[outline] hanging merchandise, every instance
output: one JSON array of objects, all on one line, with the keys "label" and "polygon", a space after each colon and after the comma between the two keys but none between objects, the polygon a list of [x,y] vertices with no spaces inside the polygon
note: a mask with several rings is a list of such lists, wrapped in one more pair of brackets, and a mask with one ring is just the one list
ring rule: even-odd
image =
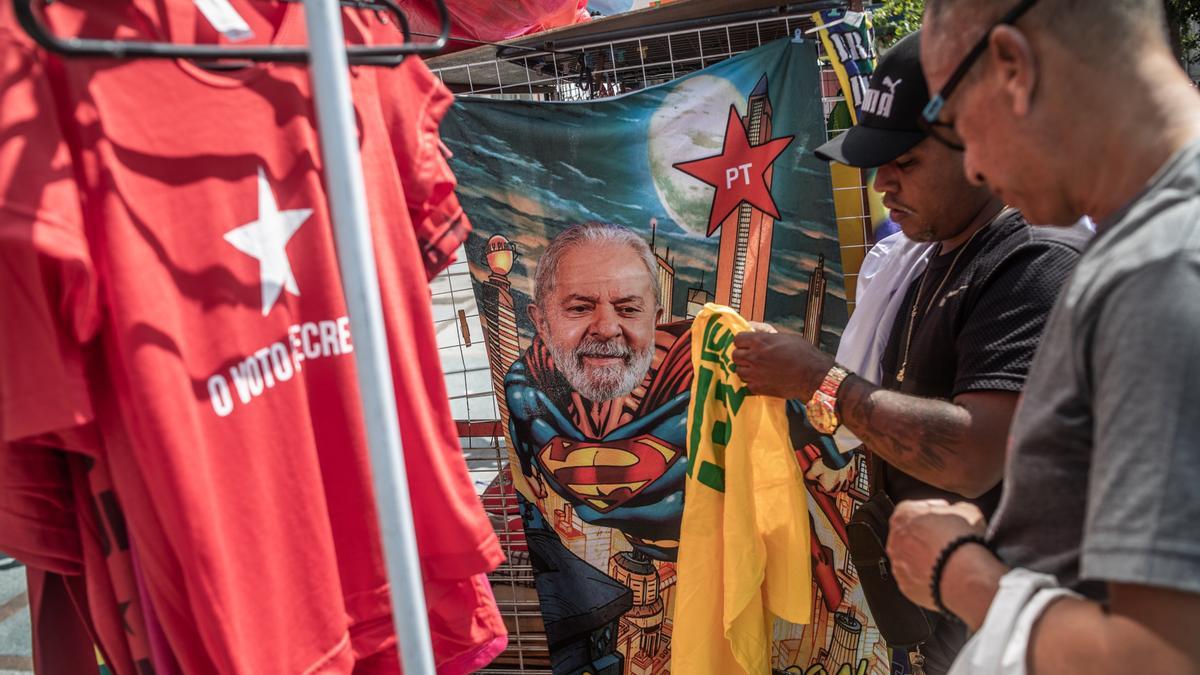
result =
[{"label": "hanging merchandise", "polygon": [[[59,59],[37,48],[22,34],[6,3],[0,16],[0,324],[21,329],[0,331],[0,464],[9,465],[18,450],[39,457],[12,496],[64,504],[63,489],[74,491],[73,517],[42,513],[21,499],[0,501],[1,549],[18,541],[39,559],[85,566],[90,598],[110,592],[112,602],[90,605],[97,629],[107,620],[138,635],[121,638],[97,631],[107,662],[123,675],[148,658],[187,673],[396,672],[395,637],[356,379],[351,335],[330,225],[308,73],[303,65],[267,64],[217,70],[180,60]],[[352,82],[385,320],[438,672],[457,673],[481,666],[505,646],[505,630],[483,576],[503,558],[470,482],[447,404],[430,310],[427,277],[445,265],[467,230],[435,132],[451,96],[415,57],[396,69],[355,68]],[[192,4],[111,1],[46,6],[46,21],[58,34],[201,43],[226,40]],[[244,44],[305,45],[303,9],[288,3],[237,2],[236,9],[254,36]],[[345,11],[347,40],[366,44],[381,30],[373,12]],[[68,451],[67,472],[39,483],[41,457],[48,444]],[[76,537],[39,538],[40,526],[74,519]],[[122,611],[148,600],[137,621],[122,625]]]},{"label": "hanging merchandise", "polygon": [[[83,573],[82,583],[86,585],[90,613],[89,622],[109,662],[117,673],[134,672],[150,669],[165,675],[179,670],[169,651],[156,656],[151,626],[147,621],[149,607],[137,581],[132,542],[107,461],[103,457],[87,458],[75,453],[65,453],[75,495],[74,509],[78,517],[78,538],[82,553]],[[57,630],[35,631],[35,640],[58,642]]]},{"label": "hanging merchandise", "polygon": [[[501,41],[590,20],[586,0],[507,0],[500,2],[489,0],[457,0],[447,4],[452,17],[450,48],[453,52],[457,38],[487,41]],[[437,10],[431,0],[396,0],[404,11],[415,34],[436,34],[439,19]]]},{"label": "hanging merchandise", "polygon": [[[512,480],[518,496],[554,673],[670,673],[679,590],[678,560],[687,468],[687,419],[692,381],[691,322],[709,300],[735,308],[742,316],[803,332],[812,343],[833,351],[847,317],[828,166],[810,153],[825,137],[815,43],[783,39],[665,84],[615,98],[569,104],[460,98],[442,125],[464,208],[475,226],[466,246],[480,308],[501,420],[508,433]],[[845,522],[866,494],[862,459],[812,431],[798,403],[788,402],[790,441],[808,489],[810,545],[791,554],[807,558],[811,567],[813,607],[806,626],[778,621],[771,633],[771,667],[887,672],[888,662],[846,555]]]},{"label": "hanging merchandise", "polygon": [[[108,499],[92,499],[81,457],[43,446],[14,443],[0,445],[0,534],[5,549],[26,565],[31,624],[37,628],[32,636],[35,671],[49,675],[71,675],[85,671],[78,668],[80,662],[95,664],[92,635],[98,635],[113,648],[113,659],[125,665],[121,672],[133,672],[137,662],[150,666],[149,645],[142,640],[141,605],[132,601],[120,607],[106,560],[119,560],[122,555],[113,548],[114,536],[123,541],[120,523],[109,529],[103,521]],[[97,608],[99,617],[111,619],[97,622],[76,612],[76,606]]]},{"label": "hanging merchandise", "polygon": [[810,550],[810,540],[804,482],[791,446],[785,400],[751,395],[732,367],[733,337],[751,329],[749,323],[728,308],[708,303],[695,319],[690,351],[694,374],[688,423],[688,474],[680,541],[673,666],[677,673],[724,675],[766,673],[770,671],[772,622],[776,616],[796,624],[809,623],[813,598],[811,558],[795,552]]},{"label": "hanging merchandise", "polygon": [[588,0],[587,5],[588,12],[604,16],[610,16],[661,5],[674,0]]},{"label": "hanging merchandise", "polygon": [[[874,94],[867,85],[877,61],[872,14],[839,9],[816,11],[810,16],[816,27],[807,32],[816,34],[824,49],[824,54],[837,78],[837,89],[827,85],[824,95],[833,98],[840,92],[843,100],[837,102],[829,115],[829,129],[847,129],[856,124],[866,97]],[[840,240],[844,246],[871,245],[900,230],[898,225],[890,220],[880,193],[871,188],[875,172],[833,163],[831,169],[835,194],[841,195],[835,206],[840,227]],[[872,106],[891,106],[890,99],[886,97],[868,103]]]},{"label": "hanging merchandise", "polygon": [[852,123],[856,124],[866,96],[871,93],[868,82],[876,64],[876,55],[873,26],[871,14],[839,9],[815,11],[811,16],[816,26],[811,32],[816,32],[824,47],[824,51],[837,77],[845,100],[851,103],[849,110]]},{"label": "hanging merchandise", "polygon": [[32,671],[40,675],[77,675],[96,671],[96,657],[91,636],[76,609],[74,598],[85,595],[79,576],[64,576],[38,568],[29,567],[26,571],[28,607],[31,624],[37,626],[53,626],[55,630],[54,640],[48,636],[33,648]]}]

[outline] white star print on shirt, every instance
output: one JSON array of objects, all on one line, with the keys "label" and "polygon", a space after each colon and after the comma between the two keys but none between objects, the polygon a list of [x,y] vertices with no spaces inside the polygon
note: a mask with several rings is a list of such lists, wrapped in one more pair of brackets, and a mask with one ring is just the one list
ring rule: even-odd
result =
[{"label": "white star print on shirt", "polygon": [[224,236],[225,240],[240,251],[259,260],[261,282],[262,314],[267,316],[285,288],[295,296],[301,295],[286,252],[286,246],[291,238],[312,213],[312,209],[300,209],[280,211],[262,166],[258,170],[258,219],[228,232]]}]

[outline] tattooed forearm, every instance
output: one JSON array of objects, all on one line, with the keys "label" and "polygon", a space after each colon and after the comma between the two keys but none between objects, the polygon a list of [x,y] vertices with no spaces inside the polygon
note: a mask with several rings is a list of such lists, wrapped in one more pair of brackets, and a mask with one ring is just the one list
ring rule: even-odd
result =
[{"label": "tattooed forearm", "polygon": [[908,395],[879,388],[854,375],[846,379],[838,393],[841,421],[874,452],[891,465],[929,484],[958,493],[965,473],[972,470],[969,453],[965,452],[970,441],[971,415],[967,410],[951,402]]}]

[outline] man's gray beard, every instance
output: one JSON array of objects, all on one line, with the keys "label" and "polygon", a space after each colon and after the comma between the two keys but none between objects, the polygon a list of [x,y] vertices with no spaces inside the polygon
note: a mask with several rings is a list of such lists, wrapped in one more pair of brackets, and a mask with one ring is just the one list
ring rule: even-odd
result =
[{"label": "man's gray beard", "polygon": [[[642,382],[653,361],[655,347],[652,342],[641,352],[633,352],[620,339],[603,342],[586,339],[573,349],[561,349],[549,341],[545,341],[556,366],[576,392],[594,402],[604,402],[629,394]],[[624,364],[587,367],[582,359],[585,355],[624,358]]]}]

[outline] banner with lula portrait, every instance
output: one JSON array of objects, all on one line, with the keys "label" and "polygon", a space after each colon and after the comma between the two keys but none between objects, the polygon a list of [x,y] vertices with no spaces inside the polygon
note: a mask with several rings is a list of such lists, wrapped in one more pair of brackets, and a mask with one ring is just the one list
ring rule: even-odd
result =
[{"label": "banner with lula portrait", "polygon": [[[848,316],[828,166],[810,153],[826,139],[815,45],[783,39],[656,87],[602,100],[566,103],[460,98],[441,127],[459,183],[458,195],[475,228],[466,248],[486,336],[489,358],[511,462],[506,475],[517,495],[554,673],[669,673],[677,559],[687,463],[685,433],[691,380],[690,321],[708,301],[728,305],[747,318],[801,333],[826,351],[834,351]],[[788,673],[890,673],[888,652],[873,625],[846,550],[846,521],[867,495],[864,459],[814,432],[795,402],[788,404],[791,439],[808,487],[811,551],[814,589],[814,616],[806,626],[775,622],[772,668]]]}]

